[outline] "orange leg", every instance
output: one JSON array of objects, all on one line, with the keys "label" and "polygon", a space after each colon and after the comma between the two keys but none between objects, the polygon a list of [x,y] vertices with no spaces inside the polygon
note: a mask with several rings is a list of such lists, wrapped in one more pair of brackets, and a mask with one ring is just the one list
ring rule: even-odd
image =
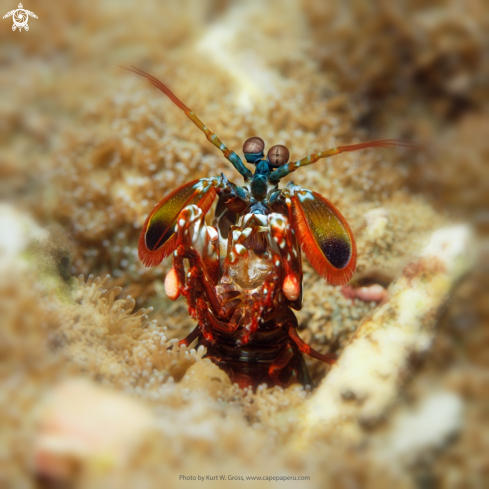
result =
[{"label": "orange leg", "polygon": [[184,345],[188,347],[200,334],[201,330],[199,325],[198,324],[187,337],[179,341],[178,345]]},{"label": "orange leg", "polygon": [[290,337],[296,344],[300,350],[302,352],[313,358],[320,360],[330,365],[336,363],[336,355],[330,354],[321,354],[315,350],[301,339],[293,325],[290,325],[288,331]]},{"label": "orange leg", "polygon": [[224,332],[233,332],[238,328],[239,324],[239,320],[241,317],[241,310],[236,310],[233,314],[230,321],[228,322],[221,321],[218,319],[211,313],[207,310],[207,319],[214,329]]},{"label": "orange leg", "polygon": [[292,347],[289,345],[287,345],[278,356],[274,361],[270,367],[268,373],[275,385],[281,385],[279,378],[281,372],[287,365],[293,357],[294,353]]}]

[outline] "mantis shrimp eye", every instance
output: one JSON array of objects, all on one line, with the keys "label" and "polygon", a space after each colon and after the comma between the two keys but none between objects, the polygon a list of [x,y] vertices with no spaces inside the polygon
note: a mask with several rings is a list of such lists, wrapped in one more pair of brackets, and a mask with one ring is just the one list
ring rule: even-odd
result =
[{"label": "mantis shrimp eye", "polygon": [[265,145],[264,141],[258,137],[251,137],[245,141],[243,147],[243,151],[246,161],[249,163],[257,164],[264,156],[263,152]]},{"label": "mantis shrimp eye", "polygon": [[243,152],[245,155],[248,154],[254,154],[263,153],[263,152],[265,145],[264,141],[259,137],[252,137],[248,139],[244,142],[243,148]]},{"label": "mantis shrimp eye", "polygon": [[267,159],[273,167],[279,167],[287,163],[289,159],[289,150],[283,145],[275,145],[268,150]]}]

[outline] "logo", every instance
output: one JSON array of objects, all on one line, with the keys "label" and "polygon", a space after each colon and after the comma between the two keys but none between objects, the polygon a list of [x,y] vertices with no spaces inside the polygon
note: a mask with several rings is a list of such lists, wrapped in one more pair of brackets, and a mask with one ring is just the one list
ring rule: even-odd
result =
[{"label": "logo", "polygon": [[29,31],[28,20],[29,16],[33,17],[37,19],[38,18],[33,12],[23,9],[23,6],[20,2],[17,9],[9,12],[3,16],[4,19],[8,17],[13,16],[13,23],[12,30],[15,31],[18,27],[20,32],[24,27],[25,31]]}]

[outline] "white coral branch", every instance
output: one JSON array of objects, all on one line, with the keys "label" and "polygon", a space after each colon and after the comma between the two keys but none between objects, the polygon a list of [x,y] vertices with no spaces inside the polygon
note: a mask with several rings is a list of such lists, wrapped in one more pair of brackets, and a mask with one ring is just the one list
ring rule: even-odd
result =
[{"label": "white coral branch", "polygon": [[390,289],[391,299],[362,324],[336,364],[305,406],[305,414],[302,421],[307,438],[339,425],[343,426],[343,433],[355,437],[360,436],[359,423],[371,423],[377,421],[394,401],[409,365],[409,356],[426,351],[431,343],[437,318],[457,280],[470,269],[471,261],[468,244],[471,240],[470,229],[464,225],[441,229],[434,233],[429,244],[417,259],[407,266]]}]

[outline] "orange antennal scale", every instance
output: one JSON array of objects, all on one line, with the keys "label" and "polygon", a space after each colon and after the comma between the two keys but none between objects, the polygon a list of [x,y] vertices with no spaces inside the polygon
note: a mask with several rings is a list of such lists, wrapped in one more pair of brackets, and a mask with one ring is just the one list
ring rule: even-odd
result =
[{"label": "orange antennal scale", "polygon": [[335,206],[327,199],[315,192],[294,186],[291,202],[294,227],[297,231],[301,246],[315,271],[333,285],[344,285],[350,280],[356,268],[357,252],[354,236],[347,221]]},{"label": "orange antennal scale", "polygon": [[206,214],[210,208],[216,196],[216,191],[212,183],[206,179],[192,181],[178,188],[163,198],[148,216],[143,226],[138,245],[138,255],[145,266],[149,267],[157,265],[174,251],[176,246],[176,236],[174,230],[177,218],[181,210],[189,205],[197,205]]}]

